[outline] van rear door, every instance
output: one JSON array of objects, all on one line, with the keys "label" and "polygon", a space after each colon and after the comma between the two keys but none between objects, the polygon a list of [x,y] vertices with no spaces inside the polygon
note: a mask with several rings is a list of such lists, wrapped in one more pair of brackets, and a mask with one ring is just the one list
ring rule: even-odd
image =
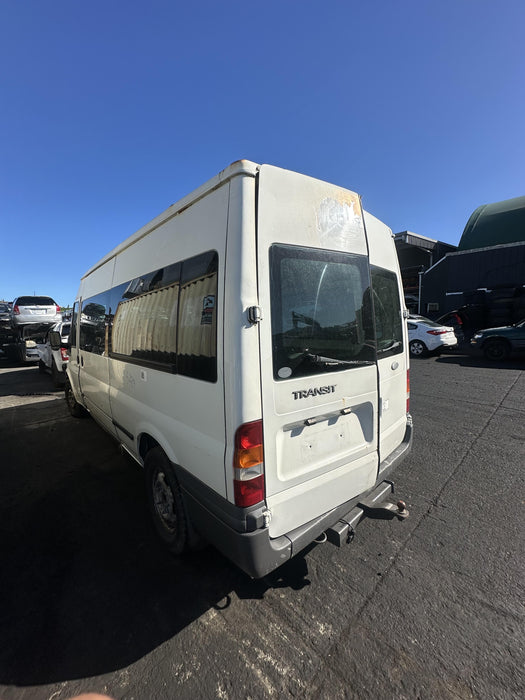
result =
[{"label": "van rear door", "polygon": [[261,376],[266,499],[271,514],[270,535],[276,537],[301,525],[372,487],[376,479],[378,467],[378,387],[367,245],[359,196],[351,192],[301,175],[262,165],[259,176],[258,205],[258,260],[259,296],[263,317],[260,327]]}]

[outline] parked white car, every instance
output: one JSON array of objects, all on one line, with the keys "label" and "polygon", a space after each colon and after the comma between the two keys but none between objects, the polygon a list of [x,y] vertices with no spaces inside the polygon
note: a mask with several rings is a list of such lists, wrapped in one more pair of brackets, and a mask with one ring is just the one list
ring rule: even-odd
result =
[{"label": "parked white car", "polygon": [[19,296],[13,302],[11,313],[11,326],[15,328],[25,325],[52,324],[60,322],[62,319],[60,308],[51,297],[41,296]]},{"label": "parked white car", "polygon": [[71,324],[70,322],[60,322],[51,327],[44,337],[44,342],[35,345],[39,356],[39,370],[42,372],[47,372],[51,373],[55,387],[64,386],[66,377],[65,371],[70,357],[66,346],[68,342]]},{"label": "parked white car", "polygon": [[458,341],[452,327],[442,325],[420,315],[410,315],[408,319],[408,325],[409,347],[410,355],[414,357],[419,357],[448,348],[456,346]]}]

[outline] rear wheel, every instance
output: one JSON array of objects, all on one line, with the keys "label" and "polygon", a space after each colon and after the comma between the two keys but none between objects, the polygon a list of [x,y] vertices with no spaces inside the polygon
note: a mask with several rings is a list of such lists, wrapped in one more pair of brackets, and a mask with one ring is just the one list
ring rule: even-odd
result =
[{"label": "rear wheel", "polygon": [[150,511],[156,531],[163,542],[172,553],[178,555],[183,553],[188,547],[188,520],[180,487],[172,466],[166,455],[160,447],[155,447],[147,453],[144,464],[148,502]]},{"label": "rear wheel", "polygon": [[427,353],[427,349],[425,345],[422,341],[416,339],[411,341],[409,345],[410,355],[417,357],[422,357]]},{"label": "rear wheel", "polygon": [[494,339],[486,342],[483,348],[484,354],[486,358],[492,361],[500,361],[505,359],[509,356],[510,352],[508,344],[504,340]]}]

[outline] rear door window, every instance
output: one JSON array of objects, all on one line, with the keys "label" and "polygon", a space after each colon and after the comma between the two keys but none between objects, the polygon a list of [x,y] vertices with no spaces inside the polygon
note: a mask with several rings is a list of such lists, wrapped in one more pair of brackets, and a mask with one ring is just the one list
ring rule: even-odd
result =
[{"label": "rear door window", "polygon": [[295,377],[345,370],[375,362],[375,348],[367,258],[363,256],[295,246],[273,245],[270,250],[273,363],[274,379],[279,380]]}]

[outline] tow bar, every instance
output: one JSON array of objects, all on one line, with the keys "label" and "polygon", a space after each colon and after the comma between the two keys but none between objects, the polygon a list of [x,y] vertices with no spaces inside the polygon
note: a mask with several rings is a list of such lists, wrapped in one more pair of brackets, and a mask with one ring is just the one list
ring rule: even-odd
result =
[{"label": "tow bar", "polygon": [[360,500],[347,514],[343,516],[330,528],[326,530],[327,540],[339,547],[354,540],[355,528],[364,517],[390,519],[396,517],[400,520],[406,519],[409,514],[404,501],[399,500],[394,504],[385,497],[394,493],[394,483],[385,480],[368,496]]}]

